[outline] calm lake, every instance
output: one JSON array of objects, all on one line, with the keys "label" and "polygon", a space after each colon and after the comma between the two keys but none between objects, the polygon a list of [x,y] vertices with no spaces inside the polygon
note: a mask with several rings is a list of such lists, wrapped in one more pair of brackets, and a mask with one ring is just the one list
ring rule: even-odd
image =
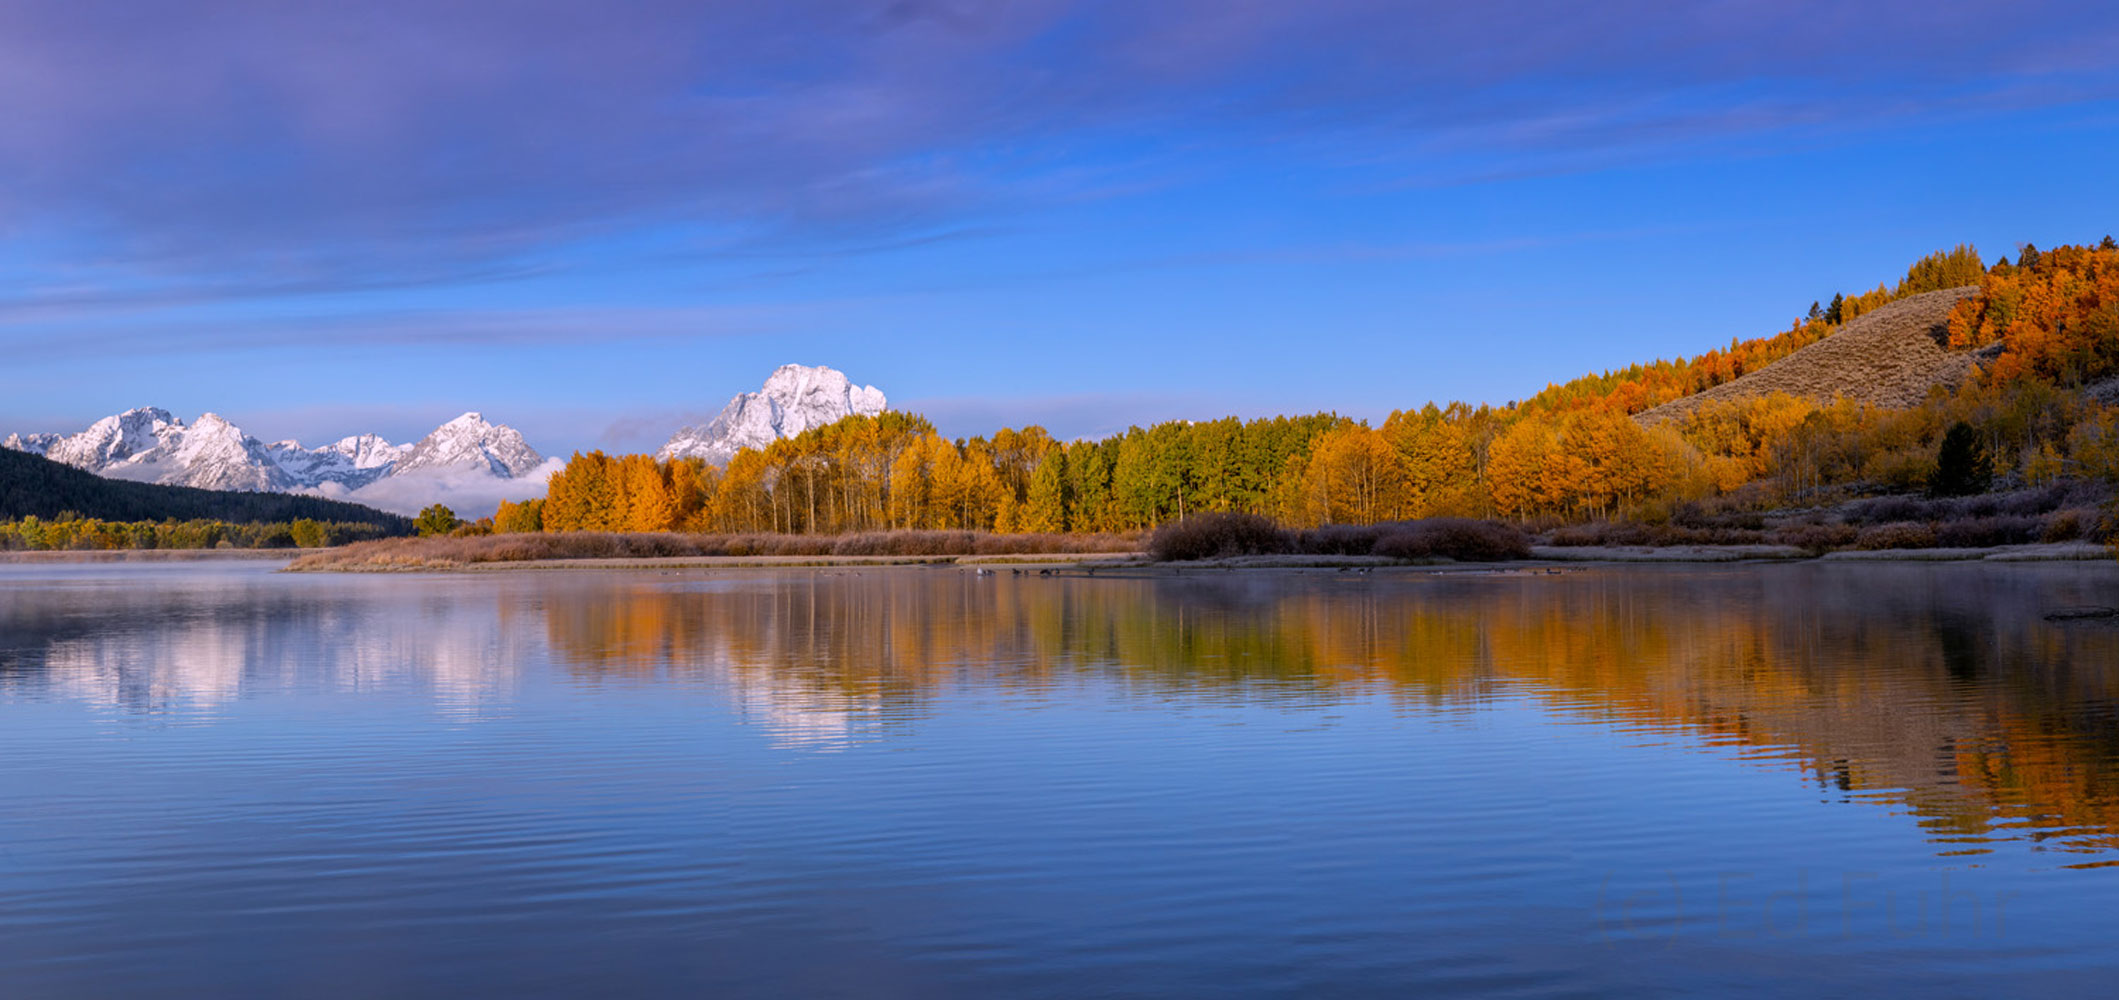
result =
[{"label": "calm lake", "polygon": [[1124,578],[977,577],[960,568],[307,577],[237,564],[0,565],[0,996],[44,997],[873,996],[2099,996],[2119,978],[2119,626],[2043,617],[2066,607],[2119,604],[2119,566],[1830,565],[1602,568],[1556,574],[1263,572]]}]

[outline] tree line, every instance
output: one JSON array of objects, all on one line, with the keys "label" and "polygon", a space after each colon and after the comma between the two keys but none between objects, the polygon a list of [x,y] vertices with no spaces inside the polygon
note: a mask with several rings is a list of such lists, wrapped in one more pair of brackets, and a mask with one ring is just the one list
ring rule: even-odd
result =
[{"label": "tree line", "polygon": [[231,522],[207,519],[148,521],[109,521],[66,512],[54,518],[27,517],[0,522],[0,550],[98,550],[318,548],[390,536],[394,534],[373,524],[299,519],[288,522]]},{"label": "tree line", "polygon": [[[1149,528],[1199,512],[1254,512],[1291,525],[1367,523],[1439,516],[1584,519],[1662,516],[1676,503],[1732,494],[1782,502],[1846,485],[1909,490],[1931,484],[1945,432],[1964,424],[1998,477],[2037,483],[2065,477],[2119,478],[2119,412],[2075,390],[2119,372],[2119,247],[2104,245],[2024,251],[2018,262],[1987,265],[1966,245],[1922,258],[1898,284],[1816,305],[1784,333],[1683,359],[1588,376],[1503,407],[1457,403],[1396,412],[1376,426],[1334,414],[1163,423],[1095,440],[1061,441],[1036,426],[951,441],[915,414],[856,416],[735,455],[726,468],[638,455],[574,454],[542,499],[501,505],[494,531],[647,531],[833,533],[946,529],[1016,532],[1122,532]],[[1971,284],[1982,287],[1951,314],[1952,338],[1960,349],[1999,344],[1983,375],[1905,410],[1777,395],[1711,403],[1678,422],[1646,427],[1634,415],[1769,365],[1897,297]]]}]

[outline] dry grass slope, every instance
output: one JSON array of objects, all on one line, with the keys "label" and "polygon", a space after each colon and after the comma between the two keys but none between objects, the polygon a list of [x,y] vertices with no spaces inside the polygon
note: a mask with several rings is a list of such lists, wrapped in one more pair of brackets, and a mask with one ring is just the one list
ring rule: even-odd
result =
[{"label": "dry grass slope", "polygon": [[1965,379],[1974,361],[1974,353],[1944,350],[1940,333],[1953,306],[1977,291],[1977,285],[1917,294],[1885,305],[1850,322],[1842,331],[1741,378],[1643,412],[1636,418],[1646,425],[1683,420],[1707,402],[1750,398],[1778,392],[1826,403],[1839,396],[1884,407],[1905,408],[1919,404],[1934,385],[1955,386]]}]

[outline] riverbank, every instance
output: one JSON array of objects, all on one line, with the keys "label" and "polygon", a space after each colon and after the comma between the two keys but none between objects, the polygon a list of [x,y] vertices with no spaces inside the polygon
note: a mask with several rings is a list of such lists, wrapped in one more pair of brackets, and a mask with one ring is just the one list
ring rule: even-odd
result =
[{"label": "riverbank", "polygon": [[1376,556],[1262,555],[1160,563],[1139,552],[900,555],[692,555],[503,560],[450,563],[434,561],[411,562],[398,558],[349,559],[350,552],[319,551],[292,562],[287,571],[318,573],[479,573],[543,571],[700,570],[896,567],[950,567],[1008,575],[1036,573],[1170,575],[1202,570],[1460,571],[1490,573],[1537,572],[1602,564],[1722,564],[1768,562],[2110,562],[2113,554],[2103,545],[2077,542],[1952,549],[1846,550],[1819,555],[1787,546],[1741,545],[1730,546],[1534,547],[1530,559],[1495,562],[1462,562],[1443,559],[1399,560]]}]

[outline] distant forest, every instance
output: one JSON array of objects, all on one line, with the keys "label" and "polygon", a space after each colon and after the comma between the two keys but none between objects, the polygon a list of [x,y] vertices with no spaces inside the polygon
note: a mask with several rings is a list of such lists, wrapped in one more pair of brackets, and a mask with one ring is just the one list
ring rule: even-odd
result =
[{"label": "distant forest", "polygon": [[352,503],[283,493],[218,491],[108,479],[40,456],[0,448],[0,521],[33,517],[46,520],[100,520],[113,522],[214,521],[236,524],[292,523],[299,520],[348,525],[369,525],[382,535],[408,534],[413,526],[409,519]]},{"label": "distant forest", "polygon": [[[1296,527],[1458,516],[1554,523],[1622,519],[1662,522],[1690,504],[1762,507],[1831,502],[1869,494],[1978,491],[1996,486],[2119,479],[2119,411],[2082,389],[2119,376],[2119,247],[2108,236],[2100,245],[2022,250],[2017,261],[1987,262],[1965,245],[1921,259],[1895,284],[1814,304],[1785,331],[1686,359],[1640,364],[1555,385],[1506,407],[1457,403],[1394,412],[1378,426],[1332,414],[1164,423],[1096,440],[1061,442],[1037,426],[951,441],[920,416],[895,412],[853,417],[734,456],[725,469],[640,455],[575,454],[541,500],[504,504],[490,525],[465,530],[771,532],[818,534],[912,528],[1022,532],[1121,532],[1155,527],[1197,512],[1255,512]],[[1910,294],[1979,285],[1948,317],[1954,349],[1985,348],[1983,373],[1908,410],[1774,395],[1707,403],[1681,420],[1646,427],[1633,416],[1753,372],[1833,334],[1862,314]]]}]

